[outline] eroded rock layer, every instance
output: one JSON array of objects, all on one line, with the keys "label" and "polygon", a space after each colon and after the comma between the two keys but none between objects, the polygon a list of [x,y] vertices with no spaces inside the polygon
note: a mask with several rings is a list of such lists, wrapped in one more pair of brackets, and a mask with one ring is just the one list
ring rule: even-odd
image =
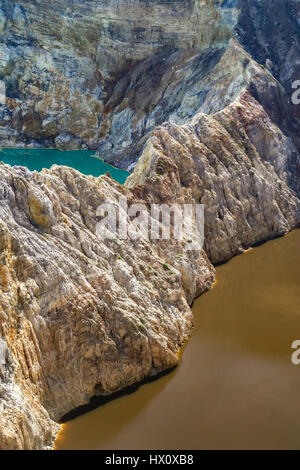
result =
[{"label": "eroded rock layer", "polygon": [[122,167],[132,169],[152,130],[158,125],[171,120],[182,125],[198,111],[216,113],[229,103],[232,97],[243,90],[245,76],[235,69],[234,60],[224,68],[229,40],[236,33],[239,40],[252,57],[276,77],[283,86],[285,107],[288,111],[281,123],[282,130],[291,136],[298,149],[300,144],[298,133],[299,107],[292,105],[293,84],[299,73],[299,2],[295,0],[262,1],[235,0],[231,1],[191,0],[163,2],[158,0],[132,1],[123,0],[72,2],[62,1],[2,0],[0,4],[0,78],[6,86],[6,99],[0,99],[0,135],[3,145],[15,145],[48,146],[63,149],[91,148],[108,161]]},{"label": "eroded rock layer", "polygon": [[19,449],[51,448],[58,428],[55,422],[72,409],[87,402],[94,394],[109,394],[176,365],[179,347],[187,339],[192,327],[192,317],[188,302],[211,286],[214,270],[204,252],[192,252],[185,256],[183,242],[168,241],[153,243],[149,241],[108,240],[100,242],[96,235],[96,209],[103,202],[117,203],[121,195],[127,196],[129,203],[138,202],[133,192],[105,177],[97,178],[85,177],[76,171],[65,167],[53,167],[40,173],[32,173],[21,167],[11,168],[3,163],[0,167],[0,250],[0,334],[0,377],[1,381],[0,448]]},{"label": "eroded rock layer", "polygon": [[[271,2],[188,0],[181,2],[140,1],[78,2],[14,1],[2,0],[0,11],[0,76],[6,87],[6,98],[0,107],[0,132],[3,145],[53,145],[63,149],[88,147],[98,149],[99,154],[122,167],[133,166],[140,157],[124,188],[107,177],[85,177],[71,168],[55,166],[40,173],[0,164],[0,448],[15,449],[51,448],[59,427],[57,423],[64,414],[85,403],[95,394],[109,394],[177,364],[179,349],[192,330],[191,301],[211,286],[214,279],[213,264],[225,261],[255,244],[286,233],[300,224],[300,169],[297,109],[288,98],[290,83],[296,76],[292,69],[293,58],[298,58],[297,0],[284,2],[283,16],[275,20],[290,28],[284,39],[270,23],[270,34],[263,30],[274,15],[270,10]],[[205,207],[205,243],[203,251],[185,251],[186,241],[112,240],[100,241],[96,234],[96,208],[105,201],[116,202],[125,195],[130,203],[202,203]],[[236,27],[238,40],[231,38]]]},{"label": "eroded rock layer", "polygon": [[191,116],[205,97],[205,88],[201,93],[198,83],[217,61],[232,34],[239,14],[234,2],[189,0],[165,2],[155,0],[135,1],[122,0],[73,2],[61,1],[3,1],[0,10],[0,78],[5,82],[7,99],[1,105],[0,135],[5,145],[55,146],[62,149],[87,148],[98,149],[98,153],[105,158],[125,167],[136,161],[144,143],[145,136],[158,124],[175,115],[181,120]]},{"label": "eroded rock layer", "polygon": [[[0,276],[1,298],[1,412],[0,443],[3,448],[51,448],[57,429],[56,421],[69,411],[86,402],[95,394],[108,394],[176,365],[178,348],[187,338],[193,325],[189,303],[212,285],[214,270],[208,259],[215,263],[224,261],[254,244],[285,233],[300,224],[299,175],[293,144],[270,119],[263,107],[246,91],[224,110],[210,116],[200,113],[183,126],[170,122],[154,131],[133,173],[124,187],[106,177],[84,177],[75,170],[56,166],[37,174],[19,167],[0,166],[1,190]],[[205,251],[184,252],[184,242],[111,240],[100,242],[96,235],[96,208],[107,200],[117,203],[121,195],[126,196],[129,202],[164,203],[202,203],[205,207]]]},{"label": "eroded rock layer", "polygon": [[205,249],[212,263],[223,262],[240,253],[251,246],[274,237],[283,235],[299,224],[300,220],[299,189],[299,159],[294,160],[294,146],[271,121],[261,105],[246,91],[240,98],[222,111],[211,116],[199,114],[185,125],[180,126],[170,122],[155,130],[136,167],[135,171],[127,180],[126,184],[130,187],[140,187],[147,188],[150,194],[165,203],[180,200],[186,188],[190,188],[191,202],[205,204]]}]

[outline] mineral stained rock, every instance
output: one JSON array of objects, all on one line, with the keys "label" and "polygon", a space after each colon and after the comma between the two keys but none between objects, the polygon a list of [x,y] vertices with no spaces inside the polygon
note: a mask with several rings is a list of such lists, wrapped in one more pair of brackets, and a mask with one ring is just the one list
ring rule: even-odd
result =
[{"label": "mineral stained rock", "polygon": [[152,0],[133,1],[121,0],[61,1],[3,0],[0,4],[0,78],[5,82],[7,99],[0,109],[0,127],[2,138],[6,145],[55,146],[68,149],[70,142],[79,147],[98,149],[100,155],[125,167],[136,160],[144,142],[144,138],[154,127],[178,112],[178,120],[192,115],[202,101],[206,93],[205,89],[201,92],[198,83],[205,73],[206,68],[211,69],[218,59],[232,34],[239,12],[232,1],[228,7],[223,2],[192,0],[178,0],[167,2]]},{"label": "mineral stained rock", "polygon": [[[252,245],[285,233],[300,225],[300,168],[297,106],[292,104],[290,87],[297,76],[293,64],[299,60],[298,0],[284,1],[280,17],[271,7],[280,2],[192,0],[163,2],[157,0],[139,1],[15,1],[1,0],[0,5],[0,77],[6,88],[6,101],[0,107],[0,137],[3,145],[55,146],[61,149],[93,148],[106,159],[123,167],[136,168],[123,187],[106,176],[98,178],[84,176],[70,168],[55,166],[40,173],[0,164],[0,449],[43,449],[52,447],[62,416],[90,399],[94,394],[109,394],[177,364],[179,348],[190,334],[193,322],[189,306],[194,298],[210,288],[214,279],[213,264],[225,261]],[[124,195],[130,203],[200,203],[205,205],[205,250],[185,251],[185,241],[113,240],[100,241],[96,234],[96,208],[107,200],[115,204]]]},{"label": "mineral stained rock", "polygon": [[[223,55],[223,67],[230,69],[233,56],[235,64],[239,64],[236,70],[247,68],[244,72],[244,91],[237,96],[229,106],[214,114],[198,113],[183,125],[179,125],[174,122],[168,122],[153,131],[132,175],[127,178],[126,185],[132,188],[141,185],[165,203],[179,199],[187,187],[191,192],[191,203],[202,203],[205,207],[205,248],[213,264],[226,261],[246,248],[267,239],[282,235],[299,224],[300,210],[299,202],[300,190],[300,161],[298,152],[291,138],[286,136],[278,125],[283,123],[280,118],[285,111],[281,104],[284,91],[271,74],[266,74],[235,41],[231,41],[228,50],[228,59]],[[264,103],[263,107],[258,100]]]},{"label": "mineral stained rock", "polygon": [[96,208],[103,202],[117,203],[121,195],[127,196],[129,203],[139,201],[133,191],[123,187],[108,177],[85,177],[76,171],[65,167],[54,166],[51,170],[32,173],[21,167],[11,167],[1,164],[0,169],[0,293],[0,388],[0,448],[17,449],[32,449],[51,448],[58,426],[55,422],[72,409],[87,402],[94,394],[108,394],[176,365],[179,347],[187,339],[192,327],[192,316],[188,302],[209,288],[214,280],[214,270],[205,253],[201,251],[184,255],[184,242],[136,240],[108,240],[100,242],[96,234]]},{"label": "mineral stained rock", "polygon": [[265,240],[283,235],[300,224],[299,176],[294,178],[293,145],[270,120],[264,110],[246,91],[239,99],[222,111],[211,116],[199,114],[182,127],[170,122],[155,130],[136,166],[135,172],[127,179],[126,184],[130,187],[147,189],[153,199],[158,198],[161,204],[184,200],[195,204],[199,202],[205,206],[205,249],[211,261],[216,264],[228,260],[233,256],[242,252],[247,248]]}]

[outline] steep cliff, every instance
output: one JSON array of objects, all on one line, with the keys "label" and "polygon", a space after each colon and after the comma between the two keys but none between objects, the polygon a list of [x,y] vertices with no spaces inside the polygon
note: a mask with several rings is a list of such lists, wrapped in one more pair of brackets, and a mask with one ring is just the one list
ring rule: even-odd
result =
[{"label": "steep cliff", "polygon": [[72,2],[62,1],[2,0],[0,11],[0,78],[5,82],[7,99],[0,105],[0,135],[3,145],[17,145],[50,146],[63,149],[80,148],[92,148],[106,160],[119,166],[132,169],[152,130],[168,120],[183,124],[198,112],[213,113],[224,109],[243,89],[247,77],[234,65],[234,59],[225,69],[223,56],[227,54],[229,40],[235,34],[249,54],[275,76],[284,87],[283,101],[288,112],[280,120],[280,126],[294,141],[298,149],[300,144],[298,135],[299,107],[291,104],[292,84],[299,76],[299,27],[298,20],[299,2],[295,0],[261,1],[235,0],[231,1],[193,0],[162,2],[157,0],[129,1],[124,0]]},{"label": "steep cliff", "polygon": [[0,264],[0,388],[0,448],[16,449],[51,448],[58,428],[55,422],[72,409],[87,402],[94,394],[109,394],[177,364],[178,349],[192,331],[192,316],[188,303],[212,285],[214,269],[203,252],[188,252],[184,255],[184,241],[111,240],[101,241],[96,237],[97,207],[104,202],[116,203],[121,195],[127,196],[130,204],[139,201],[132,192],[107,177],[85,177],[76,171],[65,167],[54,167],[50,170],[32,173],[21,167],[12,168],[2,164],[0,168],[0,245],[1,249]]},{"label": "steep cliff", "polygon": [[[240,42],[251,55],[256,60],[270,71],[281,84],[285,91],[285,108],[288,109],[288,114],[283,120],[281,124],[284,131],[292,137],[298,149],[300,142],[299,137],[300,109],[299,105],[293,104],[292,97],[295,90],[294,83],[299,80],[300,74],[300,4],[299,0],[264,0],[263,2],[254,0],[239,0],[239,5],[241,12],[237,28],[237,36]],[[299,89],[299,82],[296,87]]]},{"label": "steep cliff", "polygon": [[264,110],[246,91],[239,99],[222,111],[211,116],[199,114],[185,125],[180,126],[173,123],[167,123],[155,130],[136,166],[136,170],[127,180],[126,184],[130,187],[138,189],[141,184],[144,192],[146,187],[152,198],[158,197],[161,203],[180,199],[185,191],[190,190],[190,203],[202,203],[205,207],[205,250],[212,262],[217,263],[227,261],[233,256],[258,243],[285,234],[300,224],[299,175],[299,159],[296,174],[293,157],[294,147],[277,126],[272,123]]},{"label": "steep cliff", "polygon": [[[276,79],[257,64],[242,48],[236,41],[232,40],[221,62],[224,69],[235,71],[243,80],[244,90],[227,106],[223,110],[211,115],[199,113],[182,125],[171,122],[155,129],[149,139],[132,175],[127,178],[126,185],[132,188],[140,185],[147,188],[150,194],[157,194],[165,202],[178,198],[185,187],[191,188],[192,194],[191,202],[205,204],[205,248],[213,264],[226,261],[246,248],[264,240],[282,235],[299,224],[300,170],[300,161],[299,154],[291,138],[285,135],[281,128],[284,117],[288,115],[284,100],[285,92]],[[157,174],[161,174],[159,181],[154,184]],[[234,80],[231,84],[231,90],[234,90]]]},{"label": "steep cliff", "polygon": [[157,125],[174,115],[181,121],[192,116],[207,94],[205,87],[201,92],[201,80],[217,61],[233,32],[237,17],[235,2],[223,2],[191,0],[162,2],[156,0],[130,1],[123,0],[76,2],[59,1],[51,2],[41,0],[37,2],[29,1],[2,1],[0,12],[0,78],[5,82],[7,99],[1,106],[0,135],[4,145],[31,145],[54,146],[65,149],[87,147],[98,150],[99,155],[124,167],[135,161],[142,148],[147,134]]},{"label": "steep cliff", "polygon": [[[55,145],[60,148],[92,147],[108,160],[126,167],[138,161],[124,188],[106,176],[98,178],[86,177],[69,168],[55,166],[38,173],[0,163],[0,448],[16,449],[51,448],[58,428],[57,422],[65,413],[86,402],[95,394],[109,394],[175,365],[179,348],[192,331],[192,317],[189,305],[195,297],[211,287],[214,277],[213,263],[225,261],[252,245],[286,233],[300,224],[300,163],[298,145],[297,109],[288,98],[291,79],[296,76],[292,70],[293,57],[297,57],[298,32],[295,14],[298,1],[286,1],[282,18],[275,19],[270,2],[192,0],[165,2],[156,1],[64,2],[2,0],[0,12],[0,77],[6,84],[7,100],[0,107],[2,144],[27,145]],[[202,203],[205,207],[205,250],[185,252],[183,241],[161,241],[99,240],[96,235],[96,208],[106,200],[116,203],[121,194],[131,202],[162,203]],[[290,30],[285,40],[271,24],[273,18]],[[231,38],[235,27],[239,41]]]},{"label": "steep cliff", "polygon": [[[192,316],[188,303],[211,286],[215,272],[207,257],[216,263],[225,260],[254,244],[285,233],[300,224],[299,173],[294,173],[293,145],[270,119],[261,105],[247,91],[226,109],[211,116],[199,114],[183,126],[170,122],[155,130],[125,188],[105,176],[99,178],[85,177],[70,168],[55,166],[40,173],[32,173],[24,168],[0,164],[0,247],[0,312],[0,368],[1,388],[0,447],[11,449],[51,448],[58,428],[57,421],[67,412],[89,400],[94,394],[109,394],[177,364],[177,351],[191,332]],[[184,251],[184,242],[162,241],[99,240],[96,235],[96,207],[105,201],[115,202],[124,194],[130,202],[189,203],[202,202],[205,206],[205,251]]]}]

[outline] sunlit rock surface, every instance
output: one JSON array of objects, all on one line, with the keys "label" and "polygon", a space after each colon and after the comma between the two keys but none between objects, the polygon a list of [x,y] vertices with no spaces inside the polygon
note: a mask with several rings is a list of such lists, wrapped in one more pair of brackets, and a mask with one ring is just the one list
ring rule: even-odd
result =
[{"label": "sunlit rock surface", "polygon": [[192,202],[205,205],[205,249],[212,263],[220,263],[256,244],[274,237],[283,235],[300,224],[299,177],[299,160],[294,160],[295,150],[289,139],[285,137],[277,126],[272,123],[264,110],[249,93],[245,92],[241,97],[223,111],[210,116],[200,113],[183,126],[168,123],[155,130],[136,166],[135,172],[128,178],[126,184],[130,187],[146,187],[153,197],[159,197],[162,202],[178,200],[188,190]]},{"label": "sunlit rock surface", "polygon": [[142,147],[144,136],[156,126],[174,114],[181,120],[192,115],[208,92],[202,90],[199,82],[218,60],[231,35],[237,20],[238,12],[234,2],[223,2],[191,0],[163,2],[155,0],[145,1],[76,1],[70,4],[66,1],[10,1],[1,2],[0,17],[0,79],[4,80],[7,90],[6,106],[1,109],[0,122],[3,141],[6,145],[32,145],[55,146],[68,149],[70,142],[77,147],[98,149],[98,154],[124,167],[135,161]]},{"label": "sunlit rock surface", "polygon": [[[85,177],[72,169],[57,167],[37,173],[0,164],[0,448],[33,449],[51,448],[58,428],[57,422],[64,414],[85,403],[95,394],[108,394],[176,365],[178,350],[191,332],[192,318],[189,303],[212,285],[214,272],[212,264],[225,261],[252,245],[285,233],[299,225],[300,165],[299,160],[298,107],[292,104],[290,87],[297,77],[299,36],[298,1],[292,0],[279,3],[268,1],[144,1],[118,2],[14,1],[2,0],[0,11],[0,78],[6,85],[6,101],[0,107],[0,137],[3,145],[55,146],[61,149],[93,148],[106,159],[122,167],[134,169],[124,188],[107,177]],[[127,240],[100,242],[95,233],[97,206],[106,200],[117,202],[120,195],[126,195],[130,202],[202,203],[205,207],[205,251],[185,253],[182,242],[132,242]]]},{"label": "sunlit rock surface", "polygon": [[0,11],[0,77],[6,84],[6,102],[0,106],[0,137],[4,145],[52,146],[62,149],[92,148],[108,161],[122,167],[131,168],[141,153],[150,132],[158,125],[170,120],[182,125],[198,111],[211,113],[221,110],[238,93],[242,91],[244,76],[236,66],[234,58],[224,68],[224,54],[228,56],[228,42],[235,33],[244,47],[266,70],[271,72],[283,85],[285,106],[290,109],[280,124],[299,148],[298,126],[299,118],[299,107],[291,105],[292,85],[299,75],[299,2],[295,0],[283,1],[266,0],[262,2],[243,0],[224,1],[202,0],[191,0],[163,2],[157,0],[145,1],[92,1],[84,2],[48,1],[2,0]]},{"label": "sunlit rock surface", "polygon": [[0,135],[3,145],[49,146],[64,149],[92,148],[106,160],[118,166],[132,169],[142,151],[151,131],[158,125],[171,120],[181,125],[198,112],[213,113],[221,110],[242,90],[247,72],[246,63],[242,72],[229,45],[230,38],[235,35],[252,57],[275,76],[283,86],[285,107],[289,108],[287,114],[281,121],[281,126],[299,149],[298,125],[300,108],[291,104],[292,84],[299,76],[299,2],[295,0],[283,1],[266,0],[262,2],[243,0],[224,1],[202,0],[191,0],[163,2],[157,0],[129,1],[122,0],[75,2],[60,1],[2,0],[0,11],[0,78],[6,85],[6,101],[0,107]]},{"label": "sunlit rock surface", "polygon": [[[183,125],[168,123],[154,131],[133,173],[124,187],[105,176],[99,178],[85,177],[76,171],[65,167],[53,167],[40,173],[32,173],[21,167],[0,166],[1,190],[0,223],[1,353],[1,402],[0,443],[2,448],[50,448],[58,428],[55,423],[67,412],[86,402],[95,394],[108,394],[176,365],[178,349],[191,333],[192,319],[189,305],[194,298],[210,288],[214,278],[214,270],[208,259],[215,263],[224,261],[254,244],[285,233],[300,224],[299,175],[293,144],[270,119],[263,107],[246,91],[224,110],[210,116],[200,113]],[[202,203],[205,207],[205,251],[184,252],[184,242],[115,240],[100,242],[95,233],[97,206],[105,201],[117,202],[122,194],[131,202],[162,203]]]}]

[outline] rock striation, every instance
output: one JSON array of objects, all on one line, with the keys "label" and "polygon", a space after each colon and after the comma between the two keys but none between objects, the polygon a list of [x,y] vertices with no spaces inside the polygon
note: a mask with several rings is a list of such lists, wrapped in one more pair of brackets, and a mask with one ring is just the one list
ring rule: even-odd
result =
[{"label": "rock striation", "polygon": [[[50,169],[32,173],[24,168],[0,165],[1,191],[0,195],[1,245],[0,272],[1,392],[0,447],[12,449],[51,448],[58,428],[57,422],[65,413],[88,401],[95,394],[109,394],[176,365],[178,350],[190,333],[193,324],[189,303],[210,287],[214,279],[213,263],[225,261],[258,242],[284,234],[300,224],[299,174],[294,172],[294,145],[270,119],[263,108],[246,89],[241,96],[223,110],[213,115],[198,114],[184,125],[167,123],[154,131],[133,173],[123,187],[106,176],[98,178],[84,176],[70,168],[55,166]],[[184,252],[184,242],[160,241],[99,240],[96,235],[96,207],[107,200],[116,204],[121,194],[131,202],[162,203],[201,203],[205,205],[205,251]]]},{"label": "rock striation", "polygon": [[2,164],[0,168],[0,293],[0,391],[0,449],[36,449],[51,448],[59,426],[55,423],[67,412],[88,401],[95,394],[110,394],[176,365],[179,347],[187,340],[192,328],[192,315],[188,304],[211,286],[214,278],[214,270],[205,253],[200,251],[185,256],[183,242],[135,240],[113,240],[99,241],[96,234],[96,209],[103,201],[117,203],[121,195],[127,196],[130,203],[140,201],[133,192],[105,176],[99,178],[87,177],[69,168],[56,166],[38,173]]},{"label": "rock striation", "polygon": [[289,110],[280,120],[282,130],[291,137],[299,150],[299,107],[291,103],[292,85],[299,75],[299,26],[298,22],[299,2],[295,0],[278,1],[218,0],[175,0],[168,2],[153,0],[134,1],[124,0],[73,2],[62,1],[2,0],[0,11],[0,78],[6,87],[6,99],[0,106],[0,138],[5,146],[47,146],[67,149],[94,148],[102,158],[120,167],[132,169],[143,149],[152,130],[167,121],[183,124],[198,112],[212,113],[220,111],[241,92],[245,84],[247,70],[243,72],[232,56],[231,64],[224,65],[232,51],[228,42],[235,33],[246,51],[282,84],[284,107]]},{"label": "rock striation", "polygon": [[[0,11],[0,79],[5,82],[7,99],[0,109],[0,135],[5,145],[55,146],[62,149],[79,148],[98,149],[99,155],[124,167],[135,161],[143,146],[144,138],[153,128],[176,113],[181,120],[192,115],[206,95],[205,90],[199,92],[199,81],[204,74],[217,61],[233,32],[238,13],[235,3],[194,0],[163,2],[155,0],[131,1],[126,0],[94,1],[82,2],[52,1],[2,0]],[[145,99],[145,88],[149,96]]]},{"label": "rock striation", "polygon": [[165,203],[181,200],[188,191],[188,202],[205,204],[205,250],[212,262],[216,264],[226,261],[257,243],[285,234],[300,224],[299,171],[295,179],[293,155],[294,148],[277,126],[272,123],[262,107],[253,98],[249,93],[245,92],[242,96],[223,111],[212,115],[199,114],[182,126],[169,122],[155,130],[136,166],[136,170],[127,180],[128,187],[148,189],[150,194]]},{"label": "rock striation", "polygon": [[[231,82],[232,102],[217,113],[211,114],[198,113],[183,125],[179,125],[174,122],[167,122],[153,131],[138,162],[132,175],[127,178],[126,185],[132,188],[141,185],[164,202],[177,200],[188,187],[191,192],[190,202],[205,204],[205,249],[213,263],[223,262],[247,248],[268,239],[282,235],[299,225],[300,167],[300,158],[292,139],[281,130],[282,118],[289,113],[284,106],[284,90],[274,77],[259,66],[241,47],[236,41],[232,39],[227,52],[222,59],[222,67],[230,70],[234,60],[236,73],[238,69],[243,78],[244,89],[235,99],[234,86],[235,81]],[[161,175],[157,183],[157,175]]]},{"label": "rock striation", "polygon": [[[297,73],[292,63],[298,60],[298,0],[285,1],[280,19],[270,6],[278,2],[237,0],[131,1],[17,1],[2,0],[0,11],[0,77],[6,88],[5,103],[0,104],[0,135],[3,145],[55,146],[61,149],[93,148],[110,162],[134,170],[123,187],[106,176],[97,178],[84,176],[70,168],[55,166],[39,173],[0,163],[0,449],[52,449],[61,416],[90,400],[94,394],[107,395],[177,365],[179,347],[187,340],[193,324],[190,306],[194,298],[210,288],[214,280],[214,264],[223,262],[253,245],[286,233],[300,224],[300,168],[297,107],[291,102],[290,87]],[[96,234],[97,207],[106,201],[116,204],[122,195],[131,203],[174,203],[205,204],[205,250],[185,252],[185,240],[99,240]]]}]

